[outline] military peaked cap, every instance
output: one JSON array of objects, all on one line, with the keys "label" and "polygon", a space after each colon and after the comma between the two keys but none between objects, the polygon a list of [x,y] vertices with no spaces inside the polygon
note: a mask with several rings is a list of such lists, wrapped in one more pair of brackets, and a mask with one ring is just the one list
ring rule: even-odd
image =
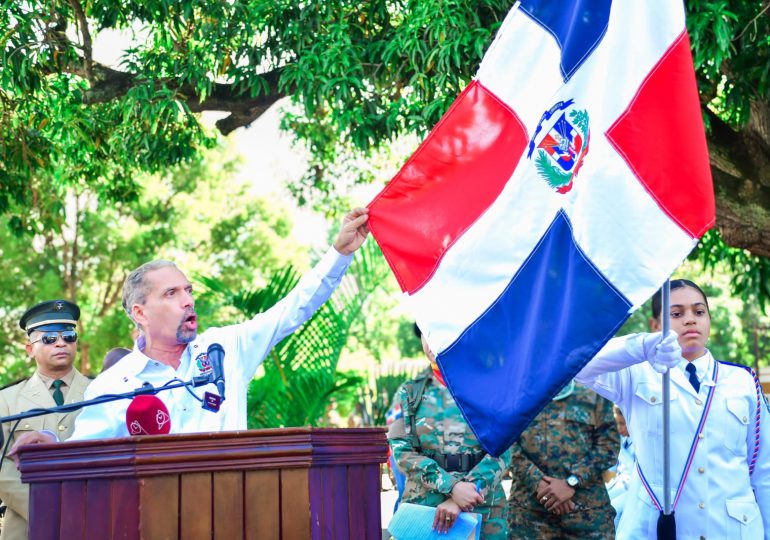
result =
[{"label": "military peaked cap", "polygon": [[19,324],[22,329],[29,334],[33,331],[54,331],[73,330],[80,316],[80,309],[75,303],[64,300],[54,300],[40,303],[32,307],[25,312],[21,318]]}]

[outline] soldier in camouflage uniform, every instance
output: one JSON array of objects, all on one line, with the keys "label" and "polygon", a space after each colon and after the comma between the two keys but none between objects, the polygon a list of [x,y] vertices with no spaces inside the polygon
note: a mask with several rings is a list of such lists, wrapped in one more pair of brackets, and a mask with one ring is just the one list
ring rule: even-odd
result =
[{"label": "soldier in camouflage uniform", "polygon": [[[501,480],[510,458],[510,449],[499,458],[494,458],[484,452],[436,370],[400,386],[394,398],[394,409],[403,414],[390,425],[388,438],[397,466],[407,476],[402,501],[437,507],[437,523],[444,515],[448,525],[454,524],[457,512],[443,511],[456,501],[458,508],[480,513],[483,518],[481,538],[489,540],[506,540],[508,535],[506,502]],[[483,498],[472,504],[463,505],[464,493],[468,489],[475,494],[476,488]],[[435,361],[423,337],[423,348],[435,367]]]},{"label": "soldier in camouflage uniform", "polygon": [[509,520],[512,539],[614,539],[614,513],[601,475],[616,462],[619,446],[619,437],[613,415],[612,403],[586,388],[572,382],[534,419],[511,450],[511,471],[513,480],[509,497]]}]

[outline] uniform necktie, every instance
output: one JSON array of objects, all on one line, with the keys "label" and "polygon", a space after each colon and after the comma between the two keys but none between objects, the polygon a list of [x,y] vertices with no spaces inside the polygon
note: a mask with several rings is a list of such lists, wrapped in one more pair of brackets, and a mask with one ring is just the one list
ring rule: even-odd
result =
[{"label": "uniform necktie", "polygon": [[61,380],[57,380],[52,381],[52,386],[54,389],[52,396],[57,406],[63,405],[64,401],[64,397],[60,387],[65,383]]},{"label": "uniform necktie", "polygon": [[699,392],[700,387],[700,383],[697,376],[696,367],[691,363],[687,363],[686,370],[689,374],[689,380],[696,392]]}]

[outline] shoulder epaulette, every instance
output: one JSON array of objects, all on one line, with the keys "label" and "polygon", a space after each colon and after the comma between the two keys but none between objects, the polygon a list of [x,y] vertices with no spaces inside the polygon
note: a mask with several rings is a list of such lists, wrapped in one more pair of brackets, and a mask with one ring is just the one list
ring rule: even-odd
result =
[{"label": "shoulder epaulette", "polygon": [[419,376],[404,383],[406,394],[406,401],[403,412],[405,423],[405,429],[407,436],[411,439],[413,448],[420,449],[419,439],[416,432],[416,414],[423,396],[428,380],[432,372],[431,370],[427,370]]},{"label": "shoulder epaulette", "polygon": [[770,412],[770,404],[769,406],[762,390],[761,383],[757,373],[754,369],[749,366],[744,365],[720,360],[718,360],[719,363],[725,365],[741,368],[748,371],[755,383],[755,385],[758,395],[764,399],[766,407],[768,408],[768,412]]},{"label": "shoulder epaulette", "polygon": [[749,366],[721,360],[717,360],[720,364],[732,366],[741,368],[748,371],[753,375],[751,376],[755,376],[755,373],[753,369]]},{"label": "shoulder epaulette", "polygon": [[414,406],[414,411],[416,414],[416,410],[420,403],[426,386],[429,379],[432,375],[432,370],[429,369],[416,377],[406,382],[407,394],[408,399],[413,403],[410,404]]},{"label": "shoulder epaulette", "polygon": [[770,414],[770,404],[769,406],[762,390],[761,384],[757,373],[754,369],[749,366],[744,365],[720,360],[718,360],[719,363],[725,365],[741,368],[747,371],[751,376],[754,381],[757,393],[764,401],[767,409]]}]

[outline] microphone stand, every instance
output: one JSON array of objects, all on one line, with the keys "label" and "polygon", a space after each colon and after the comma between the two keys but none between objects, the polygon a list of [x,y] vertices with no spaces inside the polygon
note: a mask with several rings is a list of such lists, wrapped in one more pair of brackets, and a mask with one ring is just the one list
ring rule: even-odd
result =
[{"label": "microphone stand", "polygon": [[[89,400],[47,408],[38,408],[0,418],[1,424],[54,413],[62,413],[72,412],[85,407],[126,399],[131,399],[140,395],[155,395],[162,391],[185,387],[195,388],[211,383],[210,376],[197,376],[188,381],[173,380],[157,388],[146,381],[141,387],[131,391],[119,394],[105,394]],[[3,444],[4,433],[0,428],[0,444],[3,448],[0,464],[4,460],[8,444]],[[10,431],[8,443],[11,441],[16,426]]]}]

